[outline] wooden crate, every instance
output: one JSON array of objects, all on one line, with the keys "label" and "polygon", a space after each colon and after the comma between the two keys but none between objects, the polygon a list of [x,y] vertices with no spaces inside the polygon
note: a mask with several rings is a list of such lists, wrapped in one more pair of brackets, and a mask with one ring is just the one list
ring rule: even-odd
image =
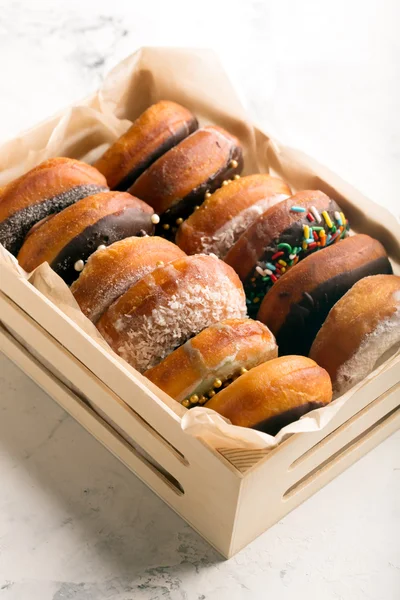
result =
[{"label": "wooden crate", "polygon": [[[390,359],[379,374],[364,384],[321,431],[294,434],[274,450],[213,449],[204,442],[188,435],[181,429],[181,417],[185,409],[93,339],[32,285],[5,264],[0,264],[0,349],[197,531],[225,557],[233,555],[398,428],[400,424],[400,356]],[[360,214],[358,200],[368,204],[368,219],[362,219],[365,232],[374,234],[371,228],[384,218],[385,226],[376,229],[383,238],[388,232],[396,239],[396,224],[391,225],[387,214],[383,218],[378,206],[368,201],[327,170],[319,166],[315,186],[340,198],[352,198],[354,215]],[[287,164],[293,162],[298,185],[302,185],[302,170],[310,164],[309,159],[287,149],[283,163],[275,168],[284,177]],[[160,69],[160,73],[169,73],[176,61],[174,51],[163,50],[163,59],[170,60],[169,69]],[[46,134],[58,125],[56,118],[37,128],[40,134]],[[270,164],[274,165],[275,157],[271,156]],[[26,136],[35,135],[32,129]]]}]

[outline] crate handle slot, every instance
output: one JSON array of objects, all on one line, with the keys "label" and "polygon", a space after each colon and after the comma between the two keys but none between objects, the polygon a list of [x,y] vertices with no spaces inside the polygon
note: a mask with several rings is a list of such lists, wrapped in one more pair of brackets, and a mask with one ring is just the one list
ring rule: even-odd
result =
[{"label": "crate handle slot", "polygon": [[312,482],[316,477],[320,475],[339,461],[346,454],[354,450],[368,438],[372,436],[377,430],[383,427],[386,423],[388,421],[395,418],[400,412],[400,407],[396,407],[345,445],[339,450],[324,461],[288,489],[283,496],[283,500],[288,500],[303,489],[308,484]]},{"label": "crate handle slot", "polygon": [[[69,401],[78,405],[80,412],[84,411],[89,419],[85,420],[93,426],[96,423],[101,425],[118,444],[121,447],[122,446],[143,463],[149,469],[159,477],[173,491],[180,496],[185,494],[184,488],[178,480],[153,458],[135,441],[135,447],[130,443],[121,435],[82,399],[75,392],[53,375],[54,374],[35,357],[19,342],[4,327],[0,326],[0,348],[13,346],[13,353],[6,352],[6,354],[17,366],[21,368],[21,355],[35,368],[31,368],[29,373],[25,371],[31,378],[47,392],[49,393],[45,384],[40,384],[36,379],[33,371],[41,373],[41,379],[45,379],[46,383],[50,382],[58,388]],[[76,415],[60,402],[63,408],[72,416],[76,418]],[[89,426],[84,426],[98,439],[98,437]],[[126,465],[129,469],[129,465],[124,461]],[[79,418],[77,420],[82,424]]]},{"label": "crate handle slot", "polygon": [[318,451],[321,446],[326,444],[332,440],[352,426],[354,422],[386,399],[387,395],[392,393],[396,390],[400,388],[400,384],[398,384],[387,390],[372,402],[358,411],[347,421],[336,428],[323,438],[321,439],[308,449],[301,455],[293,461],[289,467],[288,471],[291,471]]}]

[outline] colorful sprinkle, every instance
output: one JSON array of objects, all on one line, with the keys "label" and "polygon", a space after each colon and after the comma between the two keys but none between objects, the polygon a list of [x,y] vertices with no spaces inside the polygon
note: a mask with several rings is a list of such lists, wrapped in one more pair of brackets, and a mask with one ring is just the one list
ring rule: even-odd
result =
[{"label": "colorful sprinkle", "polygon": [[292,260],[296,257],[296,254],[293,254],[293,253],[289,255],[289,259]]},{"label": "colorful sprinkle", "polygon": [[343,212],[340,212],[340,216],[342,221],[342,223],[344,226],[347,222],[347,221]]},{"label": "colorful sprinkle", "polygon": [[277,281],[277,277],[273,274],[271,274],[271,276],[270,276],[272,281],[275,283]]},{"label": "colorful sprinkle", "polygon": [[314,231],[313,232],[313,237],[316,242],[317,240],[318,242],[319,238],[318,234]]},{"label": "colorful sprinkle", "polygon": [[256,272],[263,276],[264,275],[264,271],[260,266],[256,266]]},{"label": "colorful sprinkle", "polygon": [[302,245],[303,250],[306,250],[307,248],[307,243],[308,242],[304,241],[303,240]]},{"label": "colorful sprinkle", "polygon": [[339,225],[343,225],[343,222],[340,214],[339,211],[335,211],[334,214],[334,216]]},{"label": "colorful sprinkle", "polygon": [[310,235],[310,229],[308,225],[304,225],[303,227],[304,237],[306,240],[309,239]]},{"label": "colorful sprinkle", "polygon": [[310,211],[313,215],[315,219],[318,223],[321,223],[322,221],[321,217],[317,209],[313,206],[311,206]]},{"label": "colorful sprinkle", "polygon": [[337,229],[335,225],[333,225],[332,228],[332,233],[336,233]]},{"label": "colorful sprinkle", "polygon": [[306,209],[304,207],[296,206],[292,206],[290,210],[291,212],[300,213],[306,212]]},{"label": "colorful sprinkle", "polygon": [[307,218],[310,222],[314,222],[315,220],[315,219],[311,213],[310,212],[307,214]]},{"label": "colorful sprinkle", "polygon": [[286,271],[286,268],[284,267],[282,267],[281,272],[283,275]]},{"label": "colorful sprinkle", "polygon": [[281,256],[285,255],[283,251],[279,251],[275,253],[271,258],[271,260],[275,260]]},{"label": "colorful sprinkle", "polygon": [[278,247],[279,250],[286,249],[290,254],[292,251],[292,247],[287,243],[279,243],[277,247]]},{"label": "colorful sprinkle", "polygon": [[333,224],[327,212],[328,211],[323,211],[322,214],[327,225],[330,229],[333,227]]},{"label": "colorful sprinkle", "polygon": [[274,271],[276,270],[276,266],[271,263],[267,262],[266,264],[266,268],[271,269],[269,270]]},{"label": "colorful sprinkle", "polygon": [[308,248],[311,250],[315,248],[316,246],[317,248],[317,242],[311,242],[313,243],[309,244]]},{"label": "colorful sprinkle", "polygon": [[279,260],[278,263],[279,264],[285,267],[287,266],[287,265],[286,261],[282,260]]},{"label": "colorful sprinkle", "polygon": [[312,227],[313,231],[317,231],[317,232],[325,230],[324,229],[324,228],[320,226],[314,226]]}]

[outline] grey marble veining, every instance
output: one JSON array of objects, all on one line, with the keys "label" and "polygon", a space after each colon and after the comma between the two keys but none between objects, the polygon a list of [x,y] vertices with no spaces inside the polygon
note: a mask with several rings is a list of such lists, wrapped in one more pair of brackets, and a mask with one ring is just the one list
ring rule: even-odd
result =
[{"label": "grey marble veining", "polygon": [[[230,561],[223,561],[212,548],[6,359],[0,358],[0,600],[281,600],[315,598],[326,600],[395,600],[400,585],[397,540],[393,534],[400,521],[395,499],[399,497],[399,437],[397,433]],[[4,140],[94,90],[111,66],[142,45],[210,46],[217,51],[240,88],[250,112],[265,128],[322,160],[368,195],[395,210],[398,202],[397,179],[400,151],[399,106],[399,39],[395,30],[397,2],[369,0],[362,5],[342,0],[319,1],[205,0],[199,6],[179,1],[89,0],[34,0],[0,0],[0,138]]]}]

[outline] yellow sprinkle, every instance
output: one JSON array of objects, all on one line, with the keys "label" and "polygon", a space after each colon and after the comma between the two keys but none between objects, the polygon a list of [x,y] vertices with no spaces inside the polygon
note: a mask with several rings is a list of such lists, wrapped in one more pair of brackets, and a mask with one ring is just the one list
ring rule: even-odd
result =
[{"label": "yellow sprinkle", "polygon": [[253,300],[253,303],[257,303],[261,300],[260,299],[259,297],[255,297]]},{"label": "yellow sprinkle", "polygon": [[197,394],[195,394],[190,397],[190,401],[192,404],[196,404],[199,400],[199,398]]},{"label": "yellow sprinkle", "polygon": [[207,191],[205,194],[205,198],[207,199],[211,197],[211,193]]},{"label": "yellow sprinkle", "polygon": [[321,239],[325,237],[326,235],[325,230],[321,230],[319,233],[319,236]]},{"label": "yellow sprinkle", "polygon": [[168,224],[163,224],[163,228],[164,230],[168,230],[170,229],[170,225]]},{"label": "yellow sprinkle", "polygon": [[228,185],[230,180],[225,180],[222,182],[222,186],[224,186]]},{"label": "yellow sprinkle", "polygon": [[235,174],[234,177],[235,180],[238,180],[242,177],[238,174]]},{"label": "yellow sprinkle", "polygon": [[238,167],[238,161],[233,159],[232,161],[231,159],[229,166],[234,169]]},{"label": "yellow sprinkle", "polygon": [[240,372],[241,375],[247,372],[247,369],[245,367],[241,367]]},{"label": "yellow sprinkle", "polygon": [[286,272],[286,268],[284,267],[282,267],[281,272],[282,274]]},{"label": "yellow sprinkle", "polygon": [[156,262],[156,267],[164,266],[164,261],[160,261],[162,260]]},{"label": "yellow sprinkle", "polygon": [[329,228],[332,228],[333,226],[332,222],[327,212],[328,211],[322,211],[322,216],[323,216],[326,223]]},{"label": "yellow sprinkle", "polygon": [[303,251],[304,250],[308,249],[306,248],[308,247],[307,242],[303,241],[302,244]]},{"label": "yellow sprinkle", "polygon": [[190,401],[187,399],[186,399],[182,401],[182,405],[187,408],[190,406]]},{"label": "yellow sprinkle", "polygon": [[207,397],[203,395],[202,395],[199,400],[199,404],[203,405],[204,404],[207,402]]},{"label": "yellow sprinkle", "polygon": [[[196,211],[200,209],[200,206],[196,205],[195,207],[194,205],[194,211]],[[211,194],[210,195],[211,197]]]},{"label": "yellow sprinkle", "polygon": [[343,225],[344,227],[346,223],[346,219],[345,216],[343,212],[341,212],[339,213],[342,220]]},{"label": "yellow sprinkle", "polygon": [[216,392],[213,390],[209,391],[208,394],[209,398],[213,398],[211,397],[215,396]]},{"label": "yellow sprinkle", "polygon": [[220,379],[216,379],[213,384],[213,387],[218,388],[220,388],[222,385],[222,381]]},{"label": "yellow sprinkle", "polygon": [[176,218],[176,223],[177,225],[181,225],[183,222],[183,218],[178,218],[177,220]]},{"label": "yellow sprinkle", "polygon": [[304,225],[303,227],[304,237],[307,241],[309,238],[310,232],[309,227],[308,225]]},{"label": "yellow sprinkle", "polygon": [[287,265],[287,263],[283,260],[278,260],[278,263],[283,266],[286,267]]}]

